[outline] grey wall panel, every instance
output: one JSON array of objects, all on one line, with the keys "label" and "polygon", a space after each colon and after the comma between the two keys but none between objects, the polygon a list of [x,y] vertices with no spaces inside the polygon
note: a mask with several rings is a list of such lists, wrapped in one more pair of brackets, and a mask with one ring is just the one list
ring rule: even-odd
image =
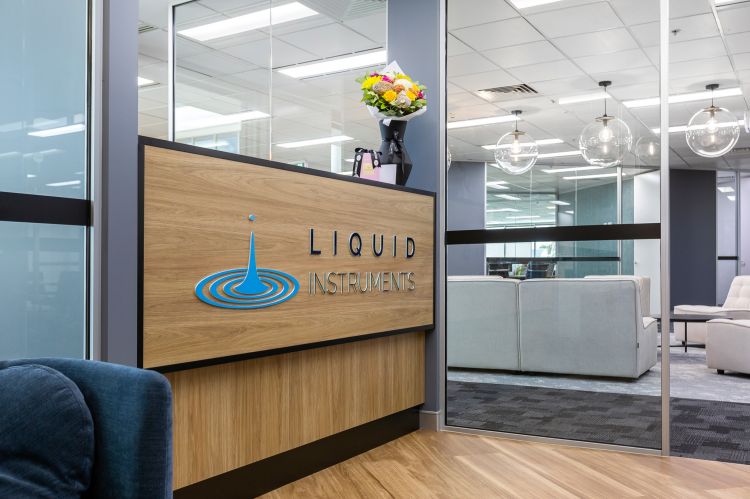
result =
[{"label": "grey wall panel", "polygon": [[94,221],[102,229],[102,287],[101,306],[102,360],[134,366],[137,362],[137,323],[138,231],[138,163],[137,159],[138,101],[136,80],[138,72],[138,2],[104,0],[102,124],[102,221]]},{"label": "grey wall panel", "polygon": [[[387,45],[389,61],[397,61],[404,71],[427,87],[428,111],[423,115],[409,122],[405,136],[405,143],[413,161],[414,166],[407,186],[438,192],[440,188],[441,169],[445,167],[441,162],[441,149],[444,145],[445,130],[443,122],[445,118],[445,102],[440,100],[444,92],[444,52],[446,43],[445,22],[445,0],[389,0],[388,12]],[[424,411],[439,411],[440,367],[442,363],[439,334],[441,315],[436,313],[436,331],[426,336],[426,385]],[[436,261],[435,283],[444,282],[443,263],[438,257]],[[441,310],[440,293],[436,293],[435,310]],[[435,244],[442,245],[440,234]],[[438,213],[442,213],[443,207],[438,205]]]},{"label": "grey wall panel", "polygon": [[[453,162],[447,173],[446,189],[447,209],[446,230],[485,229],[485,168],[484,163],[472,162]],[[485,275],[485,244],[475,245],[457,245],[448,247],[446,253],[448,275]]]},{"label": "grey wall panel", "polygon": [[670,210],[671,306],[682,304],[716,305],[716,171],[686,170],[671,169],[670,174]]}]

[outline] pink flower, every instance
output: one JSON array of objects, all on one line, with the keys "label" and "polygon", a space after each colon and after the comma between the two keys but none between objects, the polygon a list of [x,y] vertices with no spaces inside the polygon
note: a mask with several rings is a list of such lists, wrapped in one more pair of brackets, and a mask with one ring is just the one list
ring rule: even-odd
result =
[{"label": "pink flower", "polygon": [[417,98],[421,99],[424,98],[423,90],[422,92],[421,89],[417,95]]},{"label": "pink flower", "polygon": [[370,77],[374,77],[379,76],[379,73],[378,72],[374,72],[370,74]]},{"label": "pink flower", "polygon": [[387,75],[383,75],[382,78],[382,80],[390,83],[393,83],[393,80],[388,77]]}]

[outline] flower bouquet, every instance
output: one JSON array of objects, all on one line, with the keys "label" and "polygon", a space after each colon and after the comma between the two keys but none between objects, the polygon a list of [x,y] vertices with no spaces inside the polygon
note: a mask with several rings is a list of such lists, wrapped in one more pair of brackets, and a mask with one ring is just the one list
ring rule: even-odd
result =
[{"label": "flower bouquet", "polygon": [[366,104],[370,114],[379,121],[382,141],[379,150],[381,165],[396,164],[396,184],[405,185],[412,168],[412,163],[403,143],[407,121],[427,112],[427,103],[425,95],[426,87],[415,81],[401,70],[398,63],[394,61],[379,71],[367,74],[356,80],[360,83],[363,94],[362,101]]},{"label": "flower bouquet", "polygon": [[425,96],[426,87],[414,81],[402,71],[397,62],[394,61],[380,71],[367,74],[356,80],[361,84],[363,94],[362,101],[366,104],[372,116],[380,120],[389,120],[407,121],[426,112],[427,108],[427,102]]}]

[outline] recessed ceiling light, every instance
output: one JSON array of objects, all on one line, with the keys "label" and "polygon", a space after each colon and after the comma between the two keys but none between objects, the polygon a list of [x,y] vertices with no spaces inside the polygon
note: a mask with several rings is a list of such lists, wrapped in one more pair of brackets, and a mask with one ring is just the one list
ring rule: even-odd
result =
[{"label": "recessed ceiling light", "polygon": [[495,197],[507,200],[513,201],[517,201],[521,200],[521,198],[508,194],[498,194],[493,196],[495,196]]},{"label": "recessed ceiling light", "polygon": [[[612,177],[616,177],[620,174],[616,173],[593,174],[591,175],[575,176],[571,176],[561,177],[565,180],[571,180],[590,179],[594,179]],[[627,174],[623,173],[622,175],[624,176]]]},{"label": "recessed ceiling light", "polygon": [[138,76],[137,79],[137,83],[138,87],[141,87],[155,84],[156,82],[152,80]]},{"label": "recessed ceiling light", "polygon": [[[558,138],[553,138],[551,139],[544,139],[536,140],[537,145],[545,145],[560,144],[565,142]],[[491,144],[489,145],[485,145],[481,146],[483,149],[492,150],[498,149],[496,144]],[[505,144],[500,147],[511,147],[511,144]]]},{"label": "recessed ceiling light", "polygon": [[572,214],[570,215],[574,214],[574,211],[572,210],[566,210],[565,213],[568,214]]},{"label": "recessed ceiling light", "polygon": [[511,208],[501,208],[499,209],[491,209],[487,210],[488,213],[499,212],[520,212],[520,210],[519,209]]},{"label": "recessed ceiling light", "polygon": [[52,187],[59,187],[80,185],[82,180],[72,180],[70,181],[65,181],[53,183],[49,183],[45,186]]},{"label": "recessed ceiling light", "polygon": [[544,5],[558,2],[563,0],[510,0],[511,2],[517,9],[521,9]]},{"label": "recessed ceiling light", "polygon": [[545,173],[552,174],[572,172],[581,171],[592,170],[596,170],[604,168],[600,166],[583,166],[581,167],[560,168],[552,169],[542,169],[541,171]]},{"label": "recessed ceiling light", "polygon": [[575,150],[573,151],[567,151],[551,153],[547,153],[539,154],[537,158],[546,158],[561,157],[576,156],[581,155],[580,150]]},{"label": "recessed ceiling light", "polygon": [[565,97],[558,98],[558,104],[563,105],[586,102],[612,98],[610,95],[602,91],[603,92],[598,92]]},{"label": "recessed ceiling light", "polygon": [[735,195],[731,195],[726,197],[731,201],[736,201],[736,197]]},{"label": "recessed ceiling light", "polygon": [[384,49],[380,51],[372,52],[339,58],[308,64],[298,65],[286,67],[277,71],[293,78],[304,78],[328,74],[338,73],[350,70],[372,66],[385,63],[387,60],[387,53]]},{"label": "recessed ceiling light", "polygon": [[249,111],[225,115],[192,106],[182,106],[175,109],[175,129],[179,132],[227,125],[238,124],[244,121],[254,120],[269,117],[268,114],[258,111]]},{"label": "recessed ceiling light", "polygon": [[548,206],[545,208],[553,210],[557,209],[557,207],[555,206]]},{"label": "recessed ceiling light", "polygon": [[36,178],[38,176],[34,174],[27,174],[26,177],[30,179]]},{"label": "recessed ceiling light", "polygon": [[562,206],[569,206],[570,204],[570,203],[558,200],[554,200],[549,202],[552,204]]},{"label": "recessed ceiling light", "polygon": [[49,137],[68,134],[74,133],[81,132],[85,130],[85,125],[81,123],[76,124],[53,128],[31,132],[28,133],[29,136],[40,137]]},{"label": "recessed ceiling light", "polygon": [[276,146],[284,148],[295,148],[318,145],[329,144],[353,140],[353,138],[348,136],[342,135],[327,137],[320,138],[293,142],[281,143],[276,144]]},{"label": "recessed ceiling light", "polygon": [[[710,99],[712,94],[709,90],[700,92],[672,95],[668,97],[669,104],[697,101]],[[652,106],[656,106],[660,104],[659,96],[650,98],[640,99],[625,101],[622,103],[625,107],[632,108],[636,108]],[[742,90],[738,86],[733,88],[717,89],[713,93],[713,98],[736,96],[742,96]]]},{"label": "recessed ceiling light", "polygon": [[266,27],[300,19],[318,14],[319,13],[297,2],[294,2],[269,9],[265,9],[207,24],[179,31],[178,34],[201,41],[206,41]]},{"label": "recessed ceiling light", "polygon": [[[669,133],[674,133],[685,132],[689,126],[686,125],[682,125],[678,126],[672,126],[668,128]],[[718,127],[729,127],[734,126],[734,123],[730,122],[722,122],[717,124]],[[655,134],[660,134],[660,128],[652,128],[651,131]],[[745,122],[744,120],[738,120],[737,123],[740,127],[744,126]]]},{"label": "recessed ceiling light", "polygon": [[490,125],[491,124],[511,122],[521,119],[514,115],[505,115],[503,116],[498,116],[474,119],[451,122],[447,123],[446,129],[454,129],[478,126]]},{"label": "recessed ceiling light", "polygon": [[716,188],[723,193],[727,193],[734,192],[734,188],[730,186],[720,186]]}]

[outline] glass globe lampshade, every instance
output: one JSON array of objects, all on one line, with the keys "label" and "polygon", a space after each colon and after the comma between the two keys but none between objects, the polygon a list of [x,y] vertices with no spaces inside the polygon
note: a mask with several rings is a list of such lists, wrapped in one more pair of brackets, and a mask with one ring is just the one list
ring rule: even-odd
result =
[{"label": "glass globe lampshade", "polygon": [[736,145],[740,135],[740,126],[734,115],[726,109],[712,105],[699,111],[690,119],[685,133],[687,143],[691,150],[700,156],[712,158],[724,155]]},{"label": "glass globe lampshade", "polygon": [[579,138],[579,147],[583,157],[591,166],[610,167],[620,164],[625,154],[632,147],[632,135],[628,126],[622,119],[606,115],[597,117],[595,121],[584,128]]},{"label": "glass globe lampshade", "polygon": [[518,175],[522,174],[530,170],[536,162],[538,157],[538,146],[535,140],[528,134],[517,129],[504,135],[498,140],[495,151],[495,158],[498,165],[509,174]]},{"label": "glass globe lampshade", "polygon": [[658,165],[660,160],[660,142],[652,137],[648,136],[641,136],[636,142],[634,150],[636,156],[644,165],[654,166]]}]

